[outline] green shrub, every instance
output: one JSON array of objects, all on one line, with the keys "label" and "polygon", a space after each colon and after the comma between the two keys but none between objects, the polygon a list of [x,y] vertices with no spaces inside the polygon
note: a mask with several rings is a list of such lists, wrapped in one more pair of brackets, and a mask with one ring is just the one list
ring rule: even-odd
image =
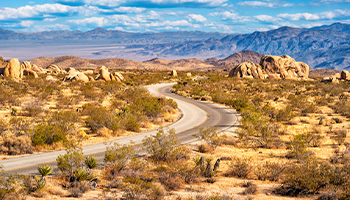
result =
[{"label": "green shrub", "polygon": [[80,167],[83,161],[83,155],[82,148],[69,148],[66,150],[66,154],[62,155],[59,155],[56,160],[57,162],[58,168],[62,173],[70,176],[74,176],[77,171]]},{"label": "green shrub", "polygon": [[185,150],[180,146],[177,145],[179,145],[177,137],[175,133],[175,130],[173,129],[168,130],[168,133],[165,133],[163,129],[160,129],[156,134],[156,135],[149,136],[144,138],[143,141],[143,146],[147,153],[152,156],[152,158],[158,161],[169,161],[178,159],[182,157],[186,154]]},{"label": "green shrub", "polygon": [[253,167],[250,158],[244,157],[245,158],[234,157],[231,162],[229,171],[227,172],[227,176],[232,176],[240,178],[247,178],[252,171]]},{"label": "green shrub", "polygon": [[37,168],[39,172],[42,176],[43,177],[48,176],[50,173],[51,175],[52,169],[50,165],[43,165]]},{"label": "green shrub", "polygon": [[204,128],[200,129],[200,132],[198,136],[197,137],[202,140],[203,140],[208,144],[214,149],[219,145],[221,144],[223,140],[218,134],[218,133],[214,127],[206,127],[208,128]]},{"label": "green shrub", "polygon": [[273,162],[267,161],[263,163],[258,163],[254,170],[254,173],[258,180],[263,180],[263,181],[267,180],[272,181],[278,181],[281,177],[285,169],[285,163]]},{"label": "green shrub", "polygon": [[309,160],[305,160],[300,164],[293,164],[289,166],[286,170],[282,179],[282,183],[281,187],[277,188],[275,191],[276,193],[288,196],[294,196],[303,195],[316,194],[323,188],[327,186],[330,182],[330,175],[332,172],[331,166],[324,162],[319,162],[312,159],[307,159]]},{"label": "green shrub", "polygon": [[86,166],[90,169],[94,169],[98,167],[98,165],[99,165],[96,157],[94,156],[88,156],[87,158],[86,156],[84,163],[85,161]]},{"label": "green shrub", "polygon": [[111,165],[110,172],[108,173],[112,173],[113,176],[118,173],[122,170],[125,169],[131,160],[136,159],[134,147],[131,145],[121,145],[117,143],[113,143],[115,144],[106,148],[105,156],[104,158],[104,162]]}]

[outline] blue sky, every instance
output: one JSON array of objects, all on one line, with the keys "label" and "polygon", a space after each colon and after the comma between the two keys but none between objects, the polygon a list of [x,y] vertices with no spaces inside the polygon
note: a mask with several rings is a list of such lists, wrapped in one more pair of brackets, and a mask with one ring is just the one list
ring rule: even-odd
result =
[{"label": "blue sky", "polygon": [[76,30],[87,31],[99,27],[114,30],[120,30],[133,32],[194,31],[237,33],[250,33],[256,31],[264,31],[274,29],[283,26],[288,26],[304,28],[334,23],[335,22],[350,23],[350,0],[236,0],[17,0],[13,1],[1,0],[0,5],[0,28],[23,32],[33,32],[55,30]]}]

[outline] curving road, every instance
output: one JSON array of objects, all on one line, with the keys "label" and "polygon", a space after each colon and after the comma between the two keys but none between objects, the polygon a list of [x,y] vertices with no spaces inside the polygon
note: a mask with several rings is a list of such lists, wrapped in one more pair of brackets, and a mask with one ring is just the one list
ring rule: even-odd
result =
[{"label": "curving road", "polygon": [[[207,102],[190,99],[171,93],[171,89],[174,83],[168,83],[166,84],[160,84],[147,86],[147,89],[153,94],[159,96],[163,96],[174,99],[178,105],[178,107],[182,114],[182,117],[176,122],[168,126],[170,128],[174,128],[178,136],[180,143],[184,144],[194,142],[198,138],[194,137],[198,133],[200,128],[211,126],[217,127],[220,131],[229,132],[233,131],[238,126],[239,116],[236,111],[227,107],[220,105]],[[37,174],[36,168],[41,165],[47,163],[52,163],[53,166],[58,155],[66,153],[64,149],[60,151],[57,151],[32,155],[0,161],[0,164],[7,173]],[[120,144],[129,144],[131,140],[137,144],[142,143],[142,139],[147,136],[157,133],[157,129],[153,131],[146,132],[112,141],[110,142],[117,142]],[[89,155],[95,155],[100,159],[103,157],[106,146],[105,144],[96,144],[83,147],[84,156]]]}]

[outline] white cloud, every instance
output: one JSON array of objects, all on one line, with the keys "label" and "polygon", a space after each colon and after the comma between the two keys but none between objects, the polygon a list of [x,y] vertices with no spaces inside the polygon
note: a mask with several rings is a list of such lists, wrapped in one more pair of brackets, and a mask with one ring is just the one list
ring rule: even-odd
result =
[{"label": "white cloud", "polygon": [[79,25],[96,24],[96,25],[101,27],[104,26],[110,25],[110,20],[104,17],[90,17],[92,18],[88,18],[76,20],[69,20],[66,22],[73,23]]},{"label": "white cloud", "polygon": [[284,2],[276,1],[242,1],[244,2],[240,2],[236,5],[251,7],[264,7],[273,8],[286,7],[290,7],[294,5],[294,4]]},{"label": "white cloud", "polygon": [[212,13],[209,15],[214,16],[221,16],[222,20],[228,20],[228,19],[233,21],[234,22],[246,22],[253,21],[251,17],[243,16],[239,16],[239,14],[234,12],[225,11],[223,12],[218,12]]},{"label": "white cloud", "polygon": [[291,14],[285,13],[283,14],[279,14],[278,17],[291,20],[294,21],[298,21],[302,19],[307,20],[317,20],[321,18],[316,14],[306,13],[301,13]]},{"label": "white cloud", "polygon": [[281,20],[280,18],[267,15],[258,15],[253,17],[259,20],[259,21],[266,22],[276,22]]},{"label": "white cloud", "polygon": [[115,7],[123,5],[129,3],[133,3],[133,2],[137,3],[142,2],[142,3],[161,4],[168,4],[179,5],[187,3],[198,3],[210,6],[220,6],[229,0],[60,0],[60,2],[73,3],[78,3],[76,2],[83,3],[93,5],[98,5],[102,6]]},{"label": "white cloud", "polygon": [[0,9],[0,20],[15,19],[23,19],[37,17],[45,17],[52,16],[56,14],[63,14],[67,15],[75,13],[85,14],[83,15],[90,16],[96,14],[103,11],[103,10],[93,6],[82,6],[74,7],[60,4],[56,3],[57,4],[47,4],[30,6],[28,5],[22,7],[16,8],[11,8],[7,7]]},{"label": "white cloud", "polygon": [[24,20],[20,22],[20,25],[23,27],[32,27],[30,26],[34,25],[34,21],[28,20]]},{"label": "white cloud", "polygon": [[167,21],[159,22],[152,22],[144,25],[147,27],[151,27],[168,26],[175,26],[173,27],[180,26],[192,26],[192,24],[185,20],[181,20],[173,21],[165,20]]},{"label": "white cloud", "polygon": [[338,9],[338,10],[322,12],[323,13],[310,14],[312,13],[302,13],[290,14],[286,13],[282,14],[279,14],[278,17],[288,19],[293,21],[306,20],[311,20],[330,19],[341,18],[350,16],[350,10],[347,9],[343,10]]},{"label": "white cloud", "polygon": [[197,22],[204,22],[208,20],[203,16],[199,14],[190,14],[188,15],[190,19],[191,20],[195,20]]},{"label": "white cloud", "polygon": [[134,7],[118,7],[120,8],[115,8],[114,11],[124,13],[141,13],[147,10],[146,8]]},{"label": "white cloud", "polygon": [[44,21],[47,22],[51,22],[56,21],[60,18],[45,18]]}]

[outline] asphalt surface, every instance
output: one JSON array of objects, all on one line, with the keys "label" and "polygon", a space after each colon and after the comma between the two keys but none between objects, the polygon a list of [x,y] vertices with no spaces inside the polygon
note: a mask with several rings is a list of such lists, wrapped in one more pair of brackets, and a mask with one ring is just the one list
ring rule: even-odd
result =
[{"label": "asphalt surface", "polygon": [[[174,83],[168,83],[166,84],[160,84],[148,86],[146,87],[152,94],[174,99],[177,103],[178,107],[182,114],[182,117],[176,122],[165,128],[174,128],[177,134],[180,143],[185,144],[194,142],[198,140],[195,136],[199,133],[200,128],[211,126],[216,127],[219,131],[228,132],[232,132],[238,126],[239,116],[236,111],[227,107],[220,105],[203,101],[199,101],[187,98],[171,93],[171,88]],[[56,159],[58,155],[65,154],[65,150],[56,151],[31,155],[22,157],[5,160],[1,160],[0,163],[7,174],[16,173],[33,175],[38,174],[37,167],[43,164],[49,164],[54,167],[56,166]],[[106,144],[101,143],[92,145],[84,146],[83,149],[84,156],[91,155],[95,155],[102,164],[104,153],[106,149]],[[153,131],[146,132],[111,141],[110,144],[116,142],[120,144],[129,144],[131,140],[137,145],[142,143],[142,139],[146,137],[157,133],[157,129]]]}]

